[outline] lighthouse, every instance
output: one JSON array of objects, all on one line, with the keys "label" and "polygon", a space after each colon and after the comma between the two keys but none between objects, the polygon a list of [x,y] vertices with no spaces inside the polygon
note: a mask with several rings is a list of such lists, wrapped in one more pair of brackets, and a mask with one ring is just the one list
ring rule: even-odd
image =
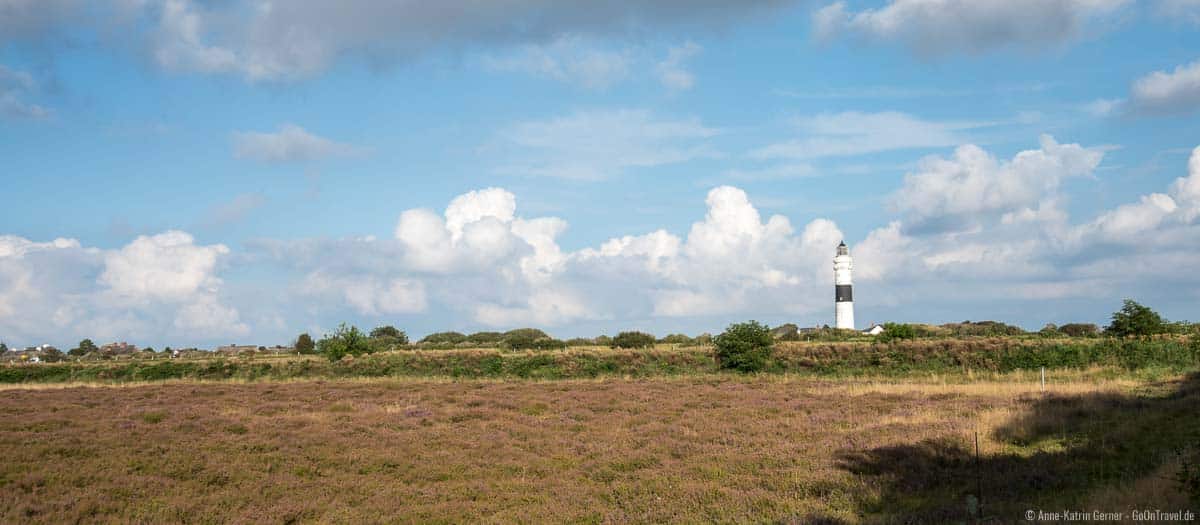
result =
[{"label": "lighthouse", "polygon": [[855,329],[852,291],[852,271],[853,263],[847,247],[843,240],[837,247],[834,259],[835,303],[835,329]]}]

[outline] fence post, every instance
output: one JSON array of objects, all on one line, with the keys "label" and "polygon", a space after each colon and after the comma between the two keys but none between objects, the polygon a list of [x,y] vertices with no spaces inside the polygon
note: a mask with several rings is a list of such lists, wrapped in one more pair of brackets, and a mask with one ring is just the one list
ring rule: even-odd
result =
[{"label": "fence post", "polygon": [[1041,392],[1045,392],[1045,366],[1041,367]]}]

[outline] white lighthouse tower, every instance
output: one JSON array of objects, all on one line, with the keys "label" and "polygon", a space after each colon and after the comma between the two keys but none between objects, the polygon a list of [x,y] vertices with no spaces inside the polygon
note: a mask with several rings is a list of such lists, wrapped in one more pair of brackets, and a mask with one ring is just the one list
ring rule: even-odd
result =
[{"label": "white lighthouse tower", "polygon": [[844,242],[841,242],[837,247],[834,259],[835,303],[835,328],[852,330],[855,328],[852,292],[852,259]]}]

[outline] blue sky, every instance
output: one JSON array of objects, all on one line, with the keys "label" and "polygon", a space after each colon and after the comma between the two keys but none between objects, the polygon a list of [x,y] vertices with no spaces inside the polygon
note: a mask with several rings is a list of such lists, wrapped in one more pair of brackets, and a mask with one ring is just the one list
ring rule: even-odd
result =
[{"label": "blue sky", "polygon": [[354,0],[329,11],[322,2],[16,0],[0,17],[0,340],[18,345],[48,342],[68,347],[83,337],[150,344],[287,343],[300,331],[323,333],[340,323],[393,324],[413,334],[539,326],[561,337],[640,329],[656,333],[717,331],[733,320],[830,324],[833,247],[844,238],[855,255],[858,321],[928,322],[997,319],[1035,329],[1048,322],[1103,322],[1124,296],[1138,298],[1173,319],[1196,319],[1200,263],[1200,122],[1200,1],[1172,0],[789,2],[610,2],[585,6],[527,0],[482,5],[453,1],[416,5]]}]

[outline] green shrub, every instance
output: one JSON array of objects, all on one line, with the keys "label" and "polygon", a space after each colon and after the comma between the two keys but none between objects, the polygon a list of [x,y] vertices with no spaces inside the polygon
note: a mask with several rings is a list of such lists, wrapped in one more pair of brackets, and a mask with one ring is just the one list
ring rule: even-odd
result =
[{"label": "green shrub", "polygon": [[541,330],[533,328],[520,328],[516,329],[510,330],[503,334],[503,338],[519,337],[523,338],[527,338],[535,340],[540,339],[547,339],[552,338],[548,334]]},{"label": "green shrub", "polygon": [[391,345],[404,346],[409,343],[409,338],[405,332],[390,325],[386,325],[377,327],[371,331],[369,335],[373,339],[377,338],[384,339]]},{"label": "green shrub", "polygon": [[354,326],[348,326],[343,322],[336,331],[320,340],[317,344],[318,351],[328,357],[330,361],[338,361],[347,355],[358,356],[375,351],[369,344],[367,336]]},{"label": "green shrub", "polygon": [[653,347],[657,339],[651,334],[635,331],[621,332],[611,340],[610,345],[613,348],[625,348],[625,349]]},{"label": "green shrub", "polygon": [[689,345],[693,342],[692,338],[684,334],[670,334],[660,339],[658,342],[666,344]]},{"label": "green shrub", "polygon": [[419,343],[426,344],[446,344],[455,345],[466,341],[468,337],[463,334],[458,332],[449,331],[447,332],[439,332],[430,334],[421,339]]},{"label": "green shrub", "polygon": [[578,338],[572,338],[565,341],[566,346],[570,347],[587,346],[593,346],[597,344],[595,340],[587,338],[576,337]]},{"label": "green shrub", "polygon": [[883,325],[884,331],[877,337],[884,342],[896,340],[912,339],[916,337],[916,330],[912,325],[899,323],[888,322]]},{"label": "green shrub", "polygon": [[1153,310],[1130,299],[1125,299],[1122,308],[1112,314],[1110,325],[1105,328],[1105,332],[1118,337],[1133,336],[1144,336],[1165,333],[1165,323],[1161,316]]},{"label": "green shrub", "polygon": [[316,349],[315,343],[312,338],[308,333],[302,333],[297,338],[294,344],[294,347],[299,354],[311,354],[315,353]]},{"label": "green shrub", "polygon": [[714,338],[713,342],[716,347],[716,360],[721,368],[735,370],[743,372],[756,372],[764,369],[773,352],[773,339],[768,327],[756,321],[732,324],[721,334]]},{"label": "green shrub", "polygon": [[1066,335],[1073,337],[1089,337],[1099,335],[1099,328],[1097,325],[1089,323],[1067,323],[1058,328],[1058,331]]},{"label": "green shrub", "polygon": [[378,352],[394,350],[402,348],[408,345],[408,341],[407,337],[396,337],[383,335],[385,336],[375,336],[369,337],[368,342],[371,348],[371,352]]},{"label": "green shrub", "polygon": [[992,337],[1010,335],[1021,335],[1026,332],[1019,327],[995,321],[968,321],[960,323],[949,323],[940,326],[948,330],[952,335],[963,336],[987,336]]},{"label": "green shrub", "polygon": [[483,331],[485,332],[477,332],[467,336],[467,342],[468,342],[480,345],[494,345],[498,344],[502,341],[504,334],[496,332]]},{"label": "green shrub", "polygon": [[511,350],[548,350],[565,348],[567,345],[563,341],[550,337],[540,330],[532,329],[519,329],[505,333],[500,343],[500,347]]},{"label": "green shrub", "polygon": [[781,341],[796,341],[800,340],[799,329],[797,325],[793,323],[786,323],[771,329],[771,333],[774,338]]}]

